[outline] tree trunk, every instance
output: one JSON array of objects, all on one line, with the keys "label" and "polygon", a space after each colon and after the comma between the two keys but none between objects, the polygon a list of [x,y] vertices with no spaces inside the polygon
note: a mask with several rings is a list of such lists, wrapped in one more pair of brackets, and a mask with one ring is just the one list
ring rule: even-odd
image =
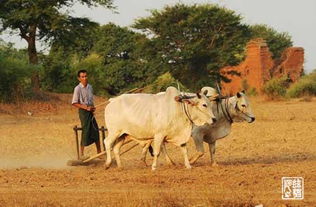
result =
[{"label": "tree trunk", "polygon": [[[28,45],[28,49],[29,63],[33,65],[37,65],[38,63],[38,58],[36,48],[36,25],[31,25],[29,35],[27,39]],[[31,80],[32,87],[35,92],[37,92],[40,90],[40,86],[39,73],[37,70],[34,70],[32,75]]]}]

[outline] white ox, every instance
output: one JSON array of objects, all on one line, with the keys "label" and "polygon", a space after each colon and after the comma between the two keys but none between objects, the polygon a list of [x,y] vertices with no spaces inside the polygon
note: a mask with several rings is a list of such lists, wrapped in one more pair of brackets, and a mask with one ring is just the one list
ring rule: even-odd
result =
[{"label": "white ox", "polygon": [[[211,125],[207,124],[200,126],[194,126],[192,132],[192,137],[194,141],[196,148],[196,152],[194,156],[190,159],[190,163],[192,164],[205,154],[203,145],[203,141],[209,144],[209,149],[211,157],[211,162],[212,166],[216,166],[215,155],[215,145],[217,140],[226,137],[231,131],[231,127],[233,122],[239,122],[246,121],[250,123],[254,121],[255,117],[252,112],[249,101],[247,97],[244,92],[238,92],[236,95],[228,98],[220,99],[216,101],[212,102],[212,110],[216,118],[217,122]],[[205,87],[200,91],[207,91],[207,96],[212,96],[216,93],[215,89],[209,87]]]},{"label": "white ox", "polygon": [[111,147],[116,140],[117,142],[113,148],[114,154],[118,167],[121,167],[120,154],[119,150],[125,135],[138,142],[145,142],[150,143],[153,139],[154,145],[154,158],[151,170],[155,170],[157,166],[157,159],[163,142],[168,142],[180,147],[184,157],[184,163],[187,168],[191,168],[187,154],[186,144],[191,137],[192,129],[192,125],[201,126],[205,124],[211,125],[216,120],[211,108],[211,104],[208,98],[203,94],[197,93],[195,97],[186,98],[180,97],[177,89],[173,87],[168,87],[165,93],[159,94],[125,94],[115,98],[111,99],[109,104],[105,107],[105,123],[108,130],[108,136],[105,140],[106,154],[107,154],[105,167],[109,168],[111,164]]}]

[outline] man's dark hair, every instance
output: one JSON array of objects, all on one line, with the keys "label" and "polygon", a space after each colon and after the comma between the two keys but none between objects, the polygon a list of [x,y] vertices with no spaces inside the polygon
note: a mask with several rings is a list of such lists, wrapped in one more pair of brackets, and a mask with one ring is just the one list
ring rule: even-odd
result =
[{"label": "man's dark hair", "polygon": [[77,77],[80,77],[80,73],[87,73],[87,71],[85,70],[79,70],[77,73]]}]

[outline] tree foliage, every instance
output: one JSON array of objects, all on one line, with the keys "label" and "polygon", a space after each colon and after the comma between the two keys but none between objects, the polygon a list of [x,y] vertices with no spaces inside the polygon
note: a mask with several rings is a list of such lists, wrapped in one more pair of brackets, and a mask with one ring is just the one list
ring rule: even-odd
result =
[{"label": "tree foliage", "polygon": [[167,72],[157,77],[157,79],[151,84],[150,84],[145,87],[144,88],[143,92],[148,93],[156,93],[164,91],[169,87],[172,86],[177,88],[182,92],[187,92],[187,88],[180,82],[173,77],[172,76],[169,72]]},{"label": "tree foliage", "polygon": [[166,6],[162,11],[154,10],[151,12],[151,16],[137,20],[133,27],[142,31],[150,38],[152,47],[148,50],[154,50],[159,61],[163,63],[173,75],[191,89],[197,89],[204,85],[212,85],[212,81],[218,79],[219,73],[219,69],[227,65],[237,65],[242,59],[241,53],[243,53],[245,43],[249,38],[250,32],[247,26],[241,23],[241,17],[233,11],[213,5],[196,5],[190,6],[182,4],[178,4],[174,6]]},{"label": "tree foliage", "polygon": [[30,86],[30,75],[33,69],[30,64],[28,64],[27,54],[25,50],[18,50],[14,49],[11,45],[0,44],[0,72],[1,76],[0,89],[0,101],[3,102],[19,101],[26,93]]},{"label": "tree foliage", "polygon": [[111,94],[115,94],[119,93],[123,90],[127,90],[136,87],[142,87],[144,84],[149,83],[155,79],[160,73],[155,70],[150,70],[153,68],[143,58],[143,54],[145,54],[142,49],[148,40],[145,36],[130,30],[127,28],[117,26],[113,24],[109,24],[101,27],[98,33],[98,37],[92,49],[93,52],[98,54],[102,57],[104,70],[102,75],[104,80],[103,85],[105,90],[106,90]]},{"label": "tree foliage", "polygon": [[67,41],[72,41],[72,39],[79,35],[78,31],[84,32],[85,31],[79,28],[85,28],[86,25],[94,24],[96,23],[90,21],[86,18],[78,18],[67,15],[66,12],[62,12],[61,9],[72,6],[76,2],[90,6],[102,5],[112,9],[112,0],[37,0],[2,0],[0,3],[0,17],[2,28],[0,29],[4,30],[9,28],[13,30],[18,30],[21,37],[27,40],[33,35],[32,32],[37,32],[36,36],[38,39],[48,41],[62,41],[65,37]]},{"label": "tree foliage", "polygon": [[[76,81],[76,71],[80,69],[84,69],[88,70],[91,83],[93,84],[96,94],[103,95],[115,95],[130,89],[137,87],[141,87],[154,81],[157,76],[161,74],[157,68],[144,60],[142,58],[145,53],[142,51],[148,39],[143,35],[133,32],[127,28],[118,26],[111,23],[103,26],[96,28],[91,35],[89,41],[78,41],[77,48],[69,48],[65,50],[64,46],[59,44],[54,44],[49,56],[45,60],[45,70],[43,74],[44,79],[43,83],[46,89],[58,92],[71,92]],[[87,48],[84,52],[79,48]]]},{"label": "tree foliage", "polygon": [[[153,10],[150,16],[136,20],[133,29],[118,26],[112,23],[100,26],[86,18],[73,17],[68,15],[66,9],[77,2],[90,6],[102,5],[112,9],[112,0],[1,0],[0,5],[0,30],[10,29],[19,33],[28,43],[28,49],[23,51],[6,50],[8,55],[2,52],[0,58],[0,71],[13,79],[6,79],[6,83],[24,83],[29,86],[30,75],[29,71],[39,74],[39,80],[43,89],[50,91],[71,93],[77,83],[76,72],[80,69],[87,69],[89,73],[89,79],[97,95],[116,95],[133,88],[140,88],[146,86],[149,91],[157,92],[166,88],[168,84],[179,84],[183,88],[195,91],[206,85],[212,86],[215,82],[225,78],[220,76],[219,70],[228,65],[237,65],[244,57],[245,44],[252,38],[259,37],[266,39],[269,46],[275,57],[279,57],[284,48],[292,45],[290,36],[286,33],[280,33],[265,25],[255,25],[250,27],[241,22],[241,16],[230,10],[214,5],[191,5],[177,4],[173,6],[168,6],[161,10]],[[51,46],[49,55],[38,55],[35,43],[38,40],[45,42]],[[30,63],[44,65],[37,67],[25,63],[27,53]],[[276,83],[272,83],[270,92],[274,94]],[[14,79],[15,71],[21,75]],[[24,60],[23,64],[17,59]],[[11,89],[7,87],[3,91]],[[9,60],[9,56],[14,59]]]},{"label": "tree foliage", "polygon": [[273,100],[278,99],[285,96],[287,88],[288,88],[290,84],[290,80],[287,76],[283,76],[279,78],[276,77],[266,82],[263,88],[263,92],[266,94],[269,99]]},{"label": "tree foliage", "polygon": [[[2,30],[11,29],[11,31],[17,31],[21,37],[27,41],[28,45],[29,62],[32,64],[37,64],[38,60],[36,46],[36,40],[42,40],[48,43],[57,42],[68,44],[75,43],[78,38],[85,34],[86,31],[96,26],[96,23],[92,22],[86,18],[73,17],[66,14],[67,13],[61,10],[71,6],[76,2],[90,6],[102,5],[112,9],[112,0],[33,0],[0,0],[0,31]],[[37,72],[33,76],[33,87],[39,89],[39,77]]]},{"label": "tree foliage", "polygon": [[282,53],[286,48],[291,47],[293,43],[289,34],[285,32],[279,32],[274,29],[273,28],[266,25],[258,24],[257,25],[253,25],[250,27],[252,35],[252,38],[261,38],[265,39],[267,43],[269,48],[273,55],[274,56],[272,57],[277,59],[281,57]]},{"label": "tree foliage", "polygon": [[43,69],[40,74],[41,80],[41,85],[43,90],[48,91],[54,92],[71,93],[74,86],[77,82],[76,77],[76,72],[71,66],[72,63],[78,62],[77,57],[80,56],[74,53],[64,49],[64,47],[56,47],[47,55],[42,58],[43,64]]}]

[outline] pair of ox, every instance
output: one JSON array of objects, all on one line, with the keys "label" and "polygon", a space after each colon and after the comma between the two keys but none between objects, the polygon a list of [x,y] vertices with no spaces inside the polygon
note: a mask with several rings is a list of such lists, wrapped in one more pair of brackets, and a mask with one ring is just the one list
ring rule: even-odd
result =
[{"label": "pair of ox", "polygon": [[107,157],[105,165],[107,169],[111,163],[111,148],[114,143],[113,150],[118,167],[122,167],[119,155],[121,147],[126,136],[139,143],[143,146],[142,158],[145,162],[145,157],[149,146],[154,142],[154,158],[152,166],[152,170],[156,169],[158,156],[162,147],[165,152],[166,158],[169,163],[172,163],[165,149],[164,142],[172,143],[180,147],[184,157],[184,163],[187,168],[191,168],[190,162],[188,158],[186,144],[191,136],[193,137],[197,151],[191,160],[191,164],[204,154],[203,141],[209,143],[212,163],[215,164],[214,156],[216,140],[227,136],[230,132],[232,122],[244,121],[253,122],[254,118],[250,108],[248,100],[244,93],[239,93],[235,96],[223,99],[218,99],[218,95],[213,88],[205,87],[201,90],[201,93],[180,95],[179,91],[173,87],[169,87],[166,92],[155,94],[125,94],[115,98],[111,99],[105,110],[105,121],[109,133],[105,142]]}]

